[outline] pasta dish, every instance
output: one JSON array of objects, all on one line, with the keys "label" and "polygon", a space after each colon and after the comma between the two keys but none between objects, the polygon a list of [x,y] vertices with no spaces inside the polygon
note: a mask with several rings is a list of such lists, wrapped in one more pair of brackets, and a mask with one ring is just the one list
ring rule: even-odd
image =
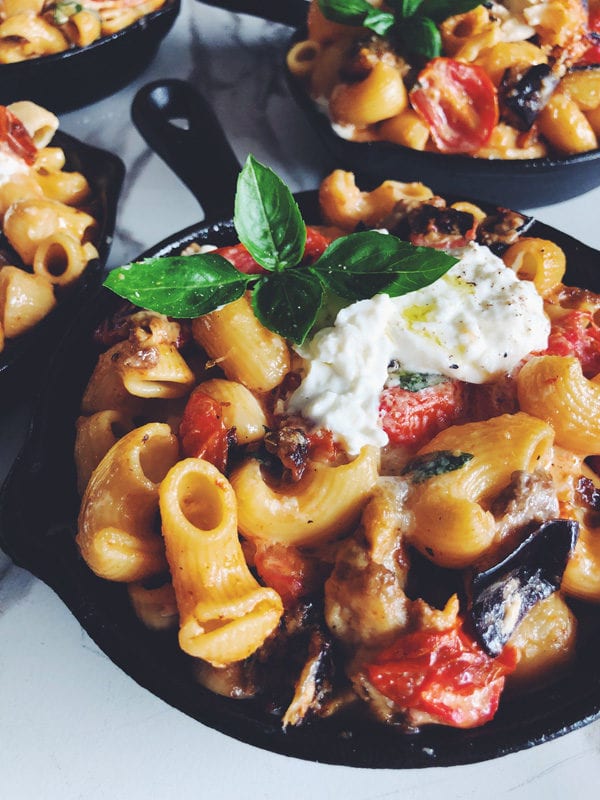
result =
[{"label": "pasta dish", "polygon": [[319,109],[329,116],[333,129],[340,137],[357,142],[385,141],[422,151],[462,154],[489,159],[525,159],[563,156],[597,149],[600,132],[600,5],[597,0],[573,0],[506,0],[479,4],[476,0],[417,0],[403,3],[360,0],[348,4],[335,0],[311,0],[308,16],[308,38],[294,44],[286,58],[290,73],[301,81]]},{"label": "pasta dish", "polygon": [[46,317],[80,277],[90,261],[98,257],[98,251],[93,243],[97,230],[96,220],[90,212],[93,204],[92,192],[84,174],[65,169],[65,154],[60,147],[50,146],[59,120],[49,111],[29,101],[20,101],[5,107],[0,105],[0,218],[2,229],[2,246],[0,250],[0,353],[7,342],[23,335]]},{"label": "pasta dish", "polygon": [[4,0],[0,5],[0,64],[8,64],[62,52],[75,47],[86,47],[98,39],[114,34],[164,5],[165,0],[90,0],[80,3],[75,0]]},{"label": "pasta dish", "polygon": [[336,170],[320,185],[322,224],[306,227],[285,186],[267,169],[250,158],[238,182],[235,221],[240,243],[222,248],[191,244],[180,256],[131,264],[112,272],[106,285],[131,301],[95,332],[101,352],[82,398],[75,452],[81,502],[76,543],[95,575],[124,585],[139,621],[155,631],[171,631],[201,686],[228,698],[259,698],[286,728],[338,713],[364,713],[407,730],[430,724],[472,729],[492,719],[504,694],[525,691],[554,681],[573,661],[585,621],[579,620],[572,601],[600,602],[599,385],[600,362],[599,295],[563,285],[565,254],[554,242],[526,236],[527,219],[503,208],[491,214],[468,201],[449,204],[420,183],[385,182],[368,193],[357,188],[353,174]]}]

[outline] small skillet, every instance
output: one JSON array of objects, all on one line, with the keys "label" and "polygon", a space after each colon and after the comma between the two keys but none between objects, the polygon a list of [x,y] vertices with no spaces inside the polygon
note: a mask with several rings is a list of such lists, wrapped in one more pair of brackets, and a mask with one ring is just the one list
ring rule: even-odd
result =
[{"label": "small skillet", "polygon": [[23,396],[37,378],[37,374],[54,345],[69,325],[85,297],[99,285],[112,242],[118,201],[125,172],[125,168],[121,160],[111,153],[86,144],[58,130],[51,143],[63,149],[66,157],[66,170],[81,172],[87,179],[92,191],[93,205],[92,213],[98,221],[98,232],[95,242],[100,256],[88,264],[81,278],[73,287],[62,294],[57,305],[50,314],[29,331],[21,336],[5,343],[5,348],[0,354],[0,409]]},{"label": "small skillet", "polygon": [[[547,741],[600,717],[600,675],[597,668],[599,652],[597,640],[586,642],[570,672],[559,682],[515,700],[506,698],[493,722],[471,731],[431,727],[411,735],[371,722],[334,718],[283,733],[278,721],[253,701],[235,701],[212,694],[193,681],[189,660],[178,648],[175,637],[147,632],[131,612],[124,586],[98,579],[79,557],[74,540],[78,507],[73,459],[74,426],[81,395],[98,356],[91,335],[98,323],[116,310],[121,301],[109,292],[101,290],[83,310],[55,354],[48,382],[36,410],[29,438],[0,495],[0,543],[17,564],[28,569],[55,590],[103,651],[136,681],[167,702],[201,722],[238,739],[264,749],[309,760],[360,767],[408,768],[462,764],[490,759]],[[209,108],[184,82],[166,81],[148,85],[138,93],[133,106],[133,119],[151,144],[192,190],[206,211],[207,219],[171,236],[147,251],[143,256],[175,254],[192,241],[222,245],[235,242],[231,210],[238,165]],[[599,252],[541,223],[532,222],[530,234],[553,239],[565,250],[570,267],[568,279],[600,291]],[[306,221],[317,220],[317,192],[306,192],[297,196]]]},{"label": "small skillet", "polygon": [[163,7],[141,18],[131,25],[111,35],[103,37],[86,46],[11,64],[0,64],[0,105],[24,99],[32,100],[53,111],[59,113],[82,107],[114,93],[127,84],[146,67],[154,56],[161,41],[172,27],[179,13],[181,0],[167,0]]},{"label": "small skillet", "polygon": [[301,82],[291,74],[285,62],[285,55],[292,45],[307,38],[306,19],[309,3],[304,0],[202,0],[210,5],[286,24],[296,29],[291,37],[283,42],[282,66],[292,95],[325,146],[339,165],[354,172],[359,183],[389,179],[404,181],[422,181],[440,194],[455,194],[518,209],[549,205],[580,195],[600,185],[600,148],[587,152],[564,157],[538,158],[521,160],[487,159],[420,151],[387,142],[351,142],[340,137],[333,131],[328,117],[318,109]]}]

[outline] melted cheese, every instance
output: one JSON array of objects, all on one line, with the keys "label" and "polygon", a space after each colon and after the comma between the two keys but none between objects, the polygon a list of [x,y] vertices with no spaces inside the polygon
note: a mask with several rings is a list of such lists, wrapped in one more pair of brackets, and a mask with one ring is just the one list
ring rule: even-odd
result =
[{"label": "melted cheese", "polygon": [[12,180],[15,175],[29,173],[29,168],[25,161],[9,151],[0,148],[0,186]]},{"label": "melted cheese", "polygon": [[388,363],[394,358],[405,371],[437,373],[472,383],[485,383],[509,372],[531,351],[546,349],[550,327],[541,299],[532,283],[522,280],[486,247],[472,244],[454,254],[460,259],[444,277],[427,287],[394,299],[384,294],[352,304],[339,312],[333,326],[320,330],[299,353],[305,360],[305,377],[288,402],[288,411],[302,415],[335,432],[352,455],[366,444],[385,445],[388,440],[379,423],[379,398],[386,379]]}]

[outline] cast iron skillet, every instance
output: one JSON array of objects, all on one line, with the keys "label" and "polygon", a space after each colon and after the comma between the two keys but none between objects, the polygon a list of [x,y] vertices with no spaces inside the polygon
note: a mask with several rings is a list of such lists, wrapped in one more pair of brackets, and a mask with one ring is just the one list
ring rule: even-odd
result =
[{"label": "cast iron skillet", "polygon": [[69,325],[84,299],[99,284],[112,242],[118,199],[125,172],[125,168],[121,160],[112,153],[90,146],[60,131],[54,135],[52,144],[62,148],[66,156],[66,169],[80,172],[85,175],[91,187],[93,200],[91,212],[98,222],[98,232],[94,242],[99,252],[99,257],[89,262],[80,280],[71,288],[62,292],[58,303],[51,313],[28,332],[17,338],[6,341],[5,348],[0,354],[0,409],[23,396],[37,378],[37,374],[54,345]]},{"label": "cast iron skillet", "polygon": [[585,153],[558,158],[541,158],[521,160],[477,159],[465,156],[423,152],[387,142],[351,142],[343,139],[334,132],[326,115],[317,109],[301,82],[291,74],[285,63],[285,54],[293,44],[307,38],[305,23],[308,6],[307,0],[276,0],[266,3],[261,0],[202,0],[211,5],[284,23],[297,29],[287,42],[282,57],[284,70],[291,93],[314,129],[339,166],[354,171],[359,181],[364,183],[370,179],[377,182],[389,179],[404,181],[422,181],[441,194],[455,194],[514,208],[527,208],[553,204],[584,193],[600,185],[600,148]]},{"label": "cast iron skillet", "polygon": [[[310,760],[359,767],[406,768],[462,764],[490,759],[543,742],[582,726],[600,716],[600,682],[598,638],[585,642],[570,673],[559,683],[515,700],[506,697],[495,719],[483,728],[467,731],[431,727],[411,736],[372,722],[355,723],[334,718],[283,734],[277,720],[265,713],[257,702],[229,700],[212,694],[194,682],[189,659],[178,648],[175,635],[155,635],[144,629],[131,612],[123,586],[96,578],[79,557],[74,541],[78,508],[73,461],[74,422],[82,393],[97,356],[91,337],[95,325],[118,308],[120,300],[104,290],[83,312],[61,344],[54,359],[46,389],[37,408],[28,441],[2,491],[0,499],[0,542],[11,557],[54,589],[105,653],[142,686],[197,720],[242,741],[276,752]],[[191,241],[228,245],[236,241],[231,216],[234,181],[238,166],[210,111],[184,82],[168,81],[144,87],[134,101],[133,118],[156,150],[176,169],[204,206],[208,219],[169,237],[143,255],[178,253]],[[599,253],[550,227],[534,221],[530,234],[554,239],[566,251],[570,267],[569,279],[600,291]],[[316,220],[316,191],[297,195],[306,221]]]},{"label": "cast iron skillet", "polygon": [[5,104],[24,99],[32,100],[57,113],[85,106],[115,92],[130,82],[153,58],[160,43],[172,27],[179,12],[181,0],[167,0],[165,6],[143,17],[131,25],[109,36],[104,37],[83,48],[73,48],[59,53],[11,64],[0,64],[0,103]]}]

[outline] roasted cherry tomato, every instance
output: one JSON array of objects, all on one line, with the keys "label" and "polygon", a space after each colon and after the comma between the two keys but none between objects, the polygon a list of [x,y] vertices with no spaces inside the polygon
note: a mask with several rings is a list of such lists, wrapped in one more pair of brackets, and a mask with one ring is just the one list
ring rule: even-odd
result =
[{"label": "roasted cherry tomato", "polygon": [[383,428],[393,445],[417,448],[441,431],[458,420],[464,411],[465,397],[465,385],[460,381],[449,380],[417,391],[410,391],[397,387],[385,389],[380,397],[380,416]]},{"label": "roasted cherry tomato", "polygon": [[415,86],[410,93],[410,100],[413,107],[428,124],[433,140],[440,151],[446,153],[473,153],[488,142],[499,119],[497,91],[484,69],[476,65],[464,63],[449,58],[439,57],[429,62],[419,75]]},{"label": "roasted cherry tomato", "polygon": [[285,607],[290,608],[302,598],[319,591],[322,587],[328,571],[322,563],[313,557],[305,555],[296,547],[276,543],[272,544],[258,544],[254,558],[256,570],[264,583],[274,589],[280,596]]},{"label": "roasted cherry tomato", "polygon": [[17,156],[30,165],[34,162],[37,150],[33,141],[22,122],[8,109],[0,106],[0,142]]},{"label": "roasted cherry tomato", "polygon": [[593,41],[584,54],[579,63],[584,65],[595,64],[600,64],[600,6],[590,10],[589,15],[588,29],[591,35]]},{"label": "roasted cherry tomato", "polygon": [[[217,249],[215,253],[222,256],[232,263],[238,270],[246,274],[261,274],[266,273],[266,270],[254,260],[244,245],[240,243],[236,245],[224,247]],[[324,251],[330,242],[330,240],[314,228],[307,227],[307,236],[303,260],[303,263],[313,264]]]},{"label": "roasted cherry tomato", "polygon": [[595,323],[592,313],[587,311],[572,310],[564,316],[552,322],[546,355],[575,356],[580,360],[583,373],[586,378],[594,378],[600,371],[600,327]]},{"label": "roasted cherry tomato", "polygon": [[182,445],[183,452],[186,457],[195,457],[202,458],[210,462],[223,472],[226,468],[229,445],[231,435],[222,418],[222,404],[202,391],[200,387],[191,394],[186,405],[179,429],[179,435]]},{"label": "roasted cherry tomato", "polygon": [[392,645],[380,653],[375,662],[368,665],[367,674],[374,687],[404,710],[412,710],[430,715],[432,720],[454,727],[469,728],[481,725],[493,718],[498,706],[506,675],[514,671],[517,663],[517,652],[508,645],[497,658],[489,657],[459,625],[446,631],[422,631],[404,634]]}]

